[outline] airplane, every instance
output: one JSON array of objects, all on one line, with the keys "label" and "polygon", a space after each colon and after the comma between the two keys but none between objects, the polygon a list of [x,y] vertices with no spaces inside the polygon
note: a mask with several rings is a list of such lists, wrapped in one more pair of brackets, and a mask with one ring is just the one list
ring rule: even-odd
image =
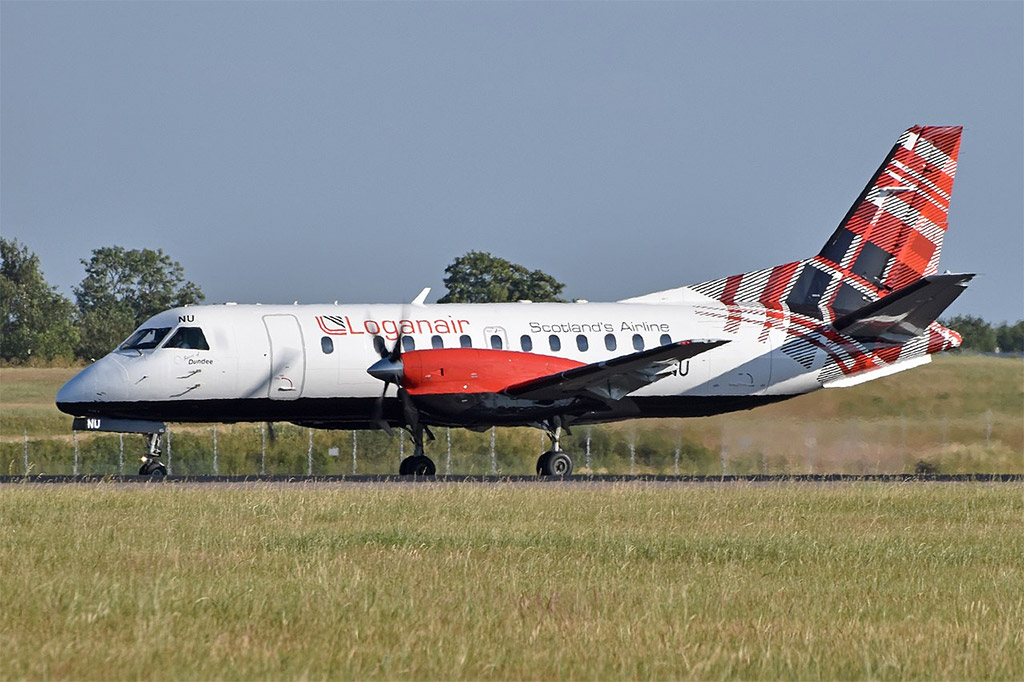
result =
[{"label": "airplane", "polygon": [[461,427],[480,431],[496,426],[534,426],[547,432],[552,446],[537,459],[539,476],[570,476],[574,462],[559,446],[563,428],[637,418],[694,417],[754,408],[818,390],[851,386],[926,364],[933,354],[960,346],[961,336],[935,320],[961,294],[974,274],[937,274],[963,128],[915,126],[905,130],[819,253],[803,260],[607,303],[571,303],[426,304],[427,288],[409,304],[243,305],[232,303],[175,308],[152,316],[115,350],[79,372],[57,392],[56,407],[74,417],[73,429],[147,434],[140,475],[162,478],[168,472],[159,455],[166,422],[288,422],[319,429],[405,429],[412,437],[414,452],[400,463],[399,475],[432,476],[436,467],[424,451],[433,427]]}]

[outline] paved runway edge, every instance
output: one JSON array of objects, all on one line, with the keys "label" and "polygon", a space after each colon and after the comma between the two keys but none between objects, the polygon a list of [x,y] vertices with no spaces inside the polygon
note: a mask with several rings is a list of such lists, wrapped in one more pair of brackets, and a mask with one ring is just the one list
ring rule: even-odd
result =
[{"label": "paved runway edge", "polygon": [[279,483],[507,483],[611,482],[634,483],[654,482],[705,483],[815,483],[838,482],[966,482],[1005,483],[1024,482],[1024,474],[1002,474],[981,473],[977,474],[785,474],[735,475],[582,475],[566,477],[540,477],[529,475],[454,475],[426,477],[388,475],[335,475],[313,476],[272,475],[224,476],[169,476],[159,481],[144,476],[88,475],[58,475],[0,476],[0,484],[42,484],[95,483],[107,482],[126,483]]}]

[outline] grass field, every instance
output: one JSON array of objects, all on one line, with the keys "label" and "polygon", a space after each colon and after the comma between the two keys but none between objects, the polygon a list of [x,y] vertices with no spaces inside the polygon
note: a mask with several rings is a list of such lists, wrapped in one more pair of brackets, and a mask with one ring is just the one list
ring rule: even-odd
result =
[{"label": "grass field", "polygon": [[[746,412],[689,420],[642,420],[576,430],[562,442],[581,472],[585,470],[587,434],[591,436],[591,468],[598,473],[675,473],[675,449],[680,447],[679,472],[692,474],[797,473],[910,473],[920,466],[944,473],[1024,473],[1024,359],[945,354],[929,365],[848,389],[826,390]],[[60,385],[74,374],[74,369],[0,368],[0,474],[24,474],[23,434],[30,438],[29,469],[35,473],[71,473],[74,450],[70,432],[71,418],[58,412],[52,401]],[[219,473],[258,473],[262,456],[260,425],[242,424],[218,427]],[[546,442],[534,429],[498,429],[496,437],[496,463],[501,474],[528,474]],[[207,425],[174,425],[175,473],[212,474],[212,428]],[[352,433],[320,430],[314,433],[314,474],[351,473]],[[490,434],[452,430],[453,472],[477,474],[491,473]],[[280,440],[267,455],[267,470],[277,473],[306,473],[308,433],[302,428],[279,425]],[[359,433],[359,474],[396,472],[403,444],[378,432]],[[81,473],[118,473],[120,444],[116,436],[80,436]],[[446,461],[446,433],[427,448],[443,472]],[[134,466],[143,441],[138,436],[127,439],[128,459]],[[333,447],[342,456],[328,457]]]},{"label": "grass field", "polygon": [[10,485],[0,492],[0,679],[678,679],[1024,679],[1024,486],[968,484],[717,485],[711,486],[429,484],[403,487],[192,487],[176,484],[119,487],[103,484],[70,486]]}]

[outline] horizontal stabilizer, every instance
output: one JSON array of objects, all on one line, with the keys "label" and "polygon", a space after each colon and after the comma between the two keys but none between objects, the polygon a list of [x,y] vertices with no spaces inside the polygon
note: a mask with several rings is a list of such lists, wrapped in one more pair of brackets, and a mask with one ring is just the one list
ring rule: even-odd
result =
[{"label": "horizontal stabilizer", "polygon": [[965,289],[974,274],[944,274],[925,277],[908,286],[839,318],[833,322],[833,327],[844,335],[861,340],[900,344],[924,333],[928,327]]}]

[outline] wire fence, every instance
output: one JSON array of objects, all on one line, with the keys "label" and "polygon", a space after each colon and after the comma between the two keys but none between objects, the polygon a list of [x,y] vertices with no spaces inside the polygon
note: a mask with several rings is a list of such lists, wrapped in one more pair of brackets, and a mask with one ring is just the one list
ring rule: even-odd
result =
[{"label": "wire fence", "polygon": [[[608,474],[744,475],[753,474],[1024,473],[1024,421],[987,411],[981,415],[874,419],[855,418],[813,422],[719,417],[689,420],[653,420],[611,425],[578,427],[560,441],[579,473]],[[163,460],[171,475],[347,475],[396,473],[401,459],[413,453],[411,438],[399,429],[392,438],[382,432],[315,430],[287,424],[171,425],[161,440]],[[10,475],[75,474],[120,475],[137,473],[147,443],[141,435],[82,433],[49,437],[29,436],[26,429],[20,443],[9,438],[0,444],[0,472]],[[534,473],[538,455],[551,446],[545,433],[525,428],[492,428],[482,433],[444,428],[425,446],[439,473],[481,475]]]}]

